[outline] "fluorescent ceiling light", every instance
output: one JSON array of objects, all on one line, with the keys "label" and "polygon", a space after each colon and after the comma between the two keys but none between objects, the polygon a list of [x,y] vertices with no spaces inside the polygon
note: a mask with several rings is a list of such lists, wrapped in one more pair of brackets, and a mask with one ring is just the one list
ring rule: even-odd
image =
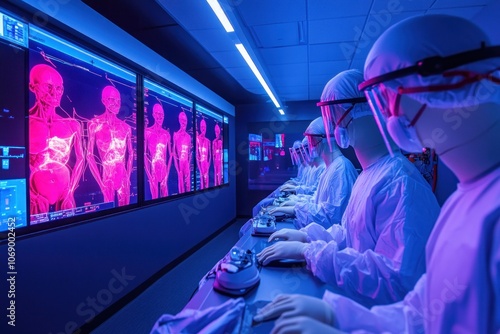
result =
[{"label": "fluorescent ceiling light", "polygon": [[209,4],[221,23],[227,32],[234,32],[234,29],[217,0],[207,0],[208,4]]},{"label": "fluorescent ceiling light", "polygon": [[277,109],[281,107],[279,103],[270,89],[268,85],[257,68],[244,46],[240,43],[236,44],[235,45],[251,69],[254,74],[257,78],[273,102]]},{"label": "fluorescent ceiling light", "polygon": [[285,115],[285,111],[284,113],[283,109],[279,109],[279,113],[282,115]]}]

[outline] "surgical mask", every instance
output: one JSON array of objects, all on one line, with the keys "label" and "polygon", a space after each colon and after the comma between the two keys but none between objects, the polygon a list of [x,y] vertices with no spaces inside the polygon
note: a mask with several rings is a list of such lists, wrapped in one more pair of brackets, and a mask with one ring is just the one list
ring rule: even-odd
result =
[{"label": "surgical mask", "polygon": [[337,145],[341,148],[346,149],[351,145],[350,140],[347,128],[351,122],[353,118],[347,123],[345,127],[337,126],[335,127],[334,132],[335,139],[337,143]]},{"label": "surgical mask", "polygon": [[403,116],[392,116],[387,119],[387,130],[394,141],[400,148],[409,153],[417,153],[421,152],[424,146],[421,142],[416,132],[415,127],[411,125],[407,118]]},{"label": "surgical mask", "polygon": [[318,148],[316,147],[312,147],[310,151],[310,159],[312,160],[318,158],[319,156]]}]

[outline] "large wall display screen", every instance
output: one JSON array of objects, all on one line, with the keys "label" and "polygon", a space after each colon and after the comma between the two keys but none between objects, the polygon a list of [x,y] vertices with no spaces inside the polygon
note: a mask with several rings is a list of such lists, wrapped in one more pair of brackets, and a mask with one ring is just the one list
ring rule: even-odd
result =
[{"label": "large wall display screen", "polygon": [[30,217],[31,225],[125,206],[137,203],[137,196],[136,75],[129,71],[84,49],[35,27],[30,27],[29,54],[29,183]]},{"label": "large wall display screen", "polygon": [[197,177],[197,190],[207,189],[206,188],[220,185],[224,183],[224,165],[223,124],[223,116],[222,116],[197,104],[196,109],[196,124],[197,128],[196,145]]},{"label": "large wall display screen", "polygon": [[180,95],[149,80],[144,80],[144,94],[145,134],[145,154],[144,158],[145,172],[145,200],[161,198],[178,194],[194,191],[193,123],[192,101]]},{"label": "large wall display screen", "polygon": [[[23,49],[0,40],[0,77],[6,87],[0,93],[0,160],[1,164],[0,171],[0,232],[10,230],[27,225],[27,201],[26,186],[27,182],[26,175],[27,168],[26,149],[26,123],[25,119],[26,101],[25,81],[26,75],[25,58],[27,52]],[[9,25],[5,24],[5,16],[0,12],[0,23],[4,22],[1,33],[5,34],[8,27],[28,26],[16,23],[13,18],[9,18]],[[23,36],[24,32],[17,32],[18,36]]]}]

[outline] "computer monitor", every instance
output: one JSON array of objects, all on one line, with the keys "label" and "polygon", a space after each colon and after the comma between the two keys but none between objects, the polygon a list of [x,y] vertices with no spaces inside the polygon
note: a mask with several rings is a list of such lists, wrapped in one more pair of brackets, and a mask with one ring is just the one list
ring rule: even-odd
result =
[{"label": "computer monitor", "polygon": [[145,154],[144,158],[145,170],[145,200],[151,200],[194,191],[194,172],[193,141],[194,137],[193,130],[193,102],[185,97],[150,80],[144,79],[144,90],[145,138]]},{"label": "computer monitor", "polygon": [[224,184],[224,127],[223,116],[204,107],[196,104],[196,124],[197,128],[196,145],[197,177],[197,190],[202,190],[207,188]]},{"label": "computer monitor", "polygon": [[10,16],[0,12],[0,75],[4,88],[0,92],[0,160],[1,164],[0,171],[0,232],[8,231],[27,226],[27,195],[26,191],[27,179],[26,121],[25,117],[27,93],[25,89],[26,67],[26,49],[22,47],[27,40],[27,24]]},{"label": "computer monitor", "polygon": [[137,203],[137,183],[136,74],[83,48],[39,28],[31,26],[29,44],[29,133],[29,157],[30,173],[29,192],[31,225],[69,218],[73,220],[86,219],[91,213],[125,207]]}]

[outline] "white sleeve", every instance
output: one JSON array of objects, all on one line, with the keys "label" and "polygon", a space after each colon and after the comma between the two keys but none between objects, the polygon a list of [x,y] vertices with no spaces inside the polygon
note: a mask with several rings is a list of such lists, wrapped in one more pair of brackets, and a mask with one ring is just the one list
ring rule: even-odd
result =
[{"label": "white sleeve", "polygon": [[317,277],[325,283],[342,288],[348,296],[359,299],[360,298],[376,299],[377,303],[388,303],[400,300],[403,298],[408,290],[402,286],[399,271],[399,265],[394,263],[392,260],[371,250],[361,253],[351,248],[345,248],[341,250],[335,241],[326,242],[324,241],[313,241],[305,249],[304,256],[307,263],[307,268]]},{"label": "white sleeve", "polygon": [[425,305],[426,277],[424,274],[416,284],[414,289],[408,293],[402,301],[387,305],[375,306],[369,309],[361,305],[346,297],[331,292],[327,290],[322,299],[331,306],[334,312],[336,320],[336,326],[343,331],[354,333],[424,333],[424,328],[423,305]]},{"label": "white sleeve", "polygon": [[296,186],[295,190],[296,194],[303,194],[308,195],[312,194],[316,191],[318,184],[316,183],[314,184],[309,186],[307,185],[300,185]]},{"label": "white sleeve", "polygon": [[302,227],[314,222],[326,228],[330,227],[334,224],[340,223],[350,197],[354,180],[350,180],[345,173],[345,169],[337,169],[334,173],[326,175],[322,182],[321,193],[315,193],[314,197],[315,201],[303,202],[299,202],[294,207],[298,225]]},{"label": "white sleeve", "polygon": [[[372,210],[376,213],[372,221],[364,222],[360,226],[375,226],[375,234],[370,236],[375,239],[375,245],[360,245],[361,252],[353,248],[344,248],[335,242],[314,241],[307,246],[305,253],[307,264],[313,274],[325,282],[343,289],[347,295],[353,298],[364,298],[381,303],[391,303],[401,300],[412,289],[419,278],[425,271],[425,246],[430,233],[439,213],[439,207],[431,191],[425,192],[422,186],[407,178],[403,178],[394,181],[379,191],[371,200]],[[347,223],[346,233],[370,233],[365,230],[356,231],[350,230]],[[415,202],[416,194],[420,194],[419,200]],[[350,239],[357,239],[357,235],[351,235]],[[367,210],[365,207],[358,210]]]},{"label": "white sleeve", "polygon": [[300,230],[307,234],[307,242],[317,241],[318,240],[322,240],[326,242],[334,241],[338,244],[345,240],[345,229],[339,224],[333,224],[330,228],[326,229],[322,226],[315,223],[311,223]]}]

